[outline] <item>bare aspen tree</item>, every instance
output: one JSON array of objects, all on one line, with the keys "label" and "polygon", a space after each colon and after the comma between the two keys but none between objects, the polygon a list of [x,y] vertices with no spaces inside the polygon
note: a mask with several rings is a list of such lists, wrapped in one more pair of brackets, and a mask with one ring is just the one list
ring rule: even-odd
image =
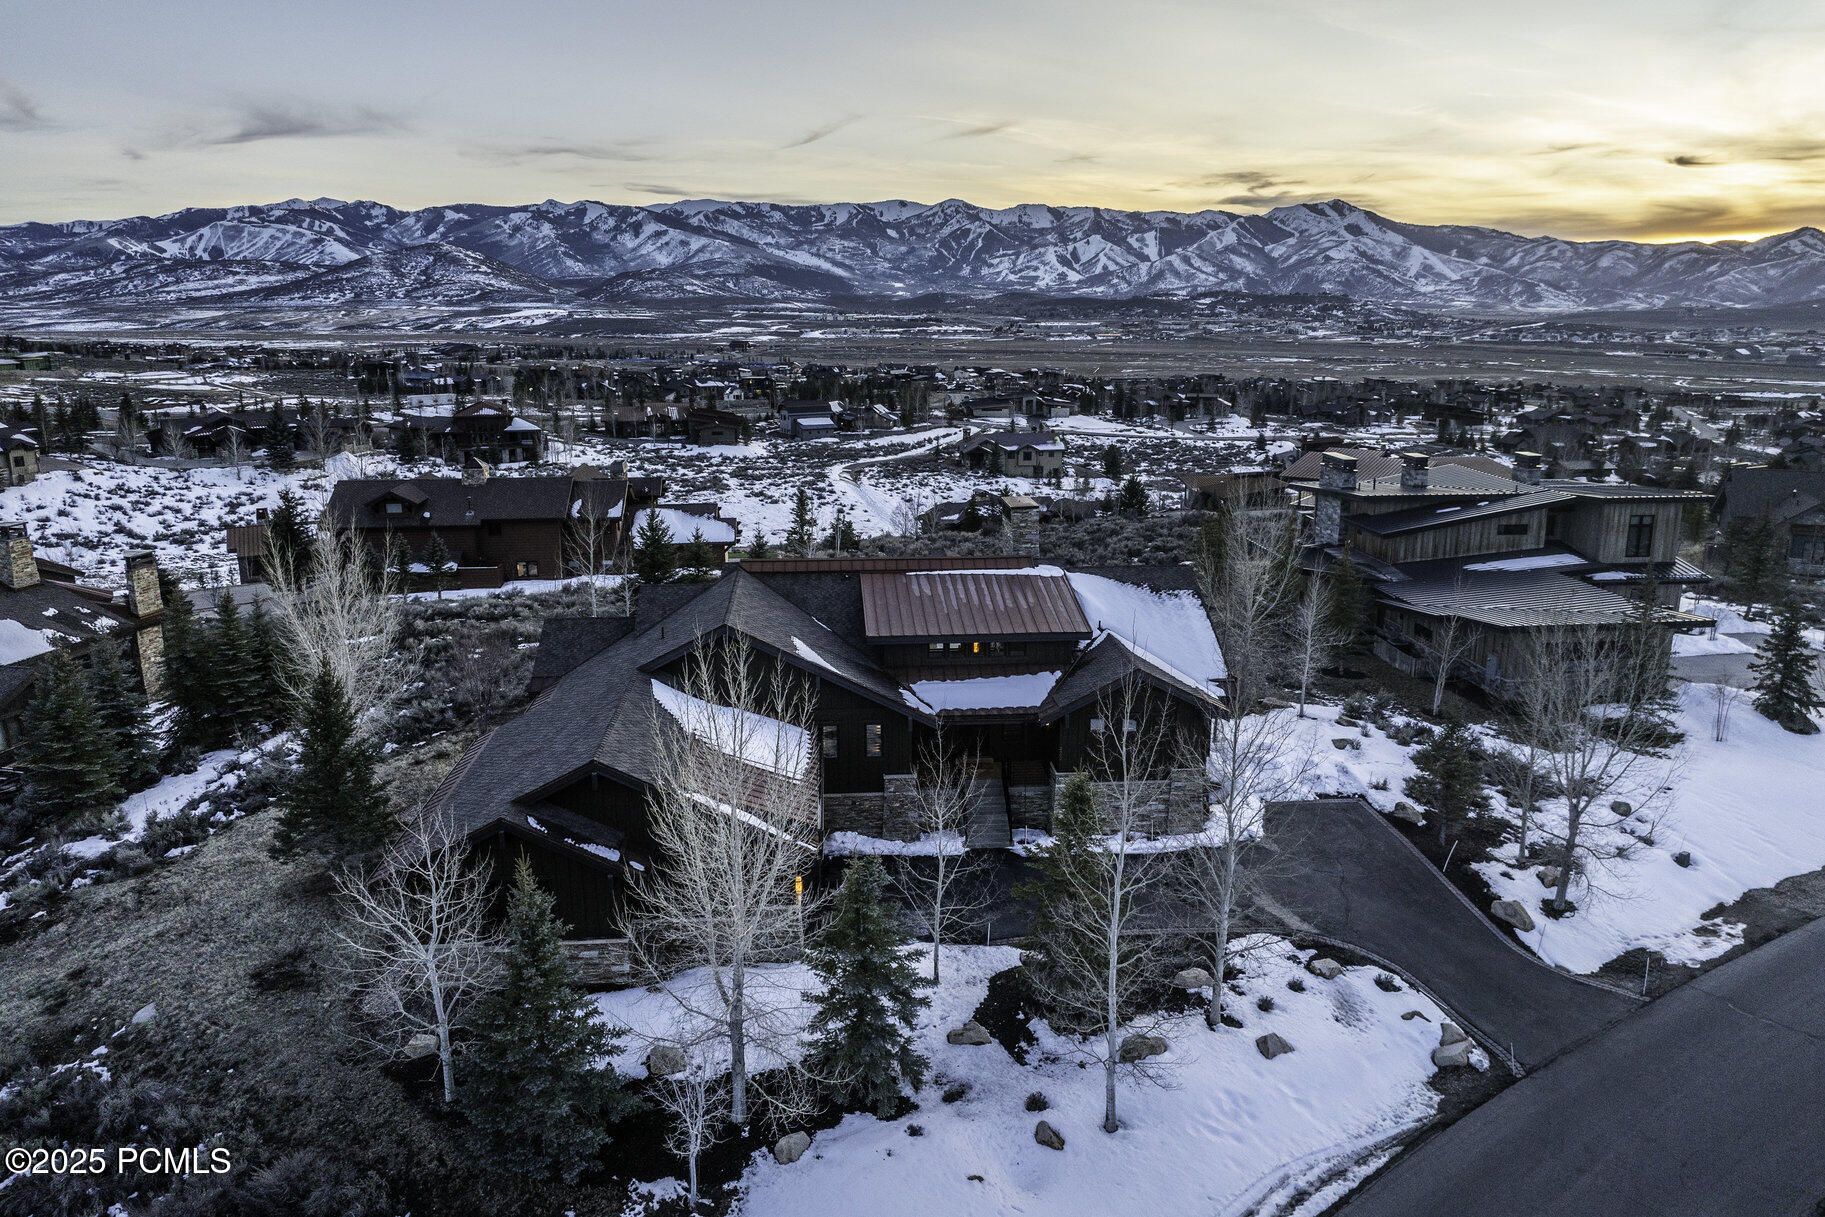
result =
[{"label": "bare aspen tree", "polygon": [[1711,687],[1713,737],[1715,742],[1726,742],[1730,720],[1736,707],[1744,697],[1743,690],[1719,682]]},{"label": "bare aspen tree", "polygon": [[[1124,1027],[1140,1007],[1143,991],[1158,980],[1162,936],[1140,933],[1144,897],[1162,873],[1156,857],[1135,851],[1135,844],[1156,831],[1155,810],[1164,767],[1175,754],[1168,726],[1136,678],[1129,676],[1098,701],[1102,730],[1093,733],[1089,751],[1099,833],[1089,848],[1066,865],[1049,869],[1042,951],[1045,965],[1029,970],[1041,1002],[1062,1026],[1083,1035],[1081,1051],[1101,1067],[1104,1077],[1104,1132],[1118,1132],[1117,1085],[1120,1067],[1127,1062],[1141,1075],[1158,1077],[1158,1069],[1140,1061],[1121,1061]],[[1133,1032],[1146,1033],[1158,1025],[1157,1017]]]},{"label": "bare aspen tree", "polygon": [[1328,584],[1320,577],[1307,578],[1293,621],[1294,660],[1299,682],[1298,717],[1305,717],[1310,685],[1313,677],[1325,667],[1334,651],[1347,640],[1330,623],[1332,608]]},{"label": "bare aspen tree", "polygon": [[932,947],[932,981],[941,979],[939,954],[945,931],[978,905],[958,898],[960,886],[974,869],[967,851],[966,832],[978,780],[979,751],[959,747],[941,727],[919,749],[914,770],[915,783],[908,813],[914,829],[934,847],[931,855],[906,855],[892,874],[893,887],[922,925]]},{"label": "bare aspen tree", "polygon": [[700,1203],[698,1166],[701,1155],[716,1142],[719,1128],[728,1111],[729,1092],[720,1075],[712,1074],[701,1061],[696,1061],[681,1074],[662,1079],[651,1089],[651,1096],[671,1119],[666,1139],[667,1149],[687,1160],[688,1204],[693,1211]]},{"label": "bare aspen tree", "polygon": [[610,555],[606,535],[612,520],[620,518],[619,504],[612,514],[603,505],[596,486],[587,480],[577,482],[577,496],[572,502],[565,530],[572,560],[587,578],[589,613],[591,617],[599,616],[598,577]]},{"label": "bare aspen tree", "polygon": [[399,613],[392,597],[397,588],[397,573],[351,530],[319,528],[306,561],[290,564],[271,563],[272,611],[279,634],[296,662],[286,666],[291,693],[301,696],[312,674],[327,662],[361,720],[369,720],[397,686],[394,669]]},{"label": "bare aspen tree", "polygon": [[[1515,682],[1503,716],[1506,744],[1491,751],[1491,769],[1503,787],[1510,806],[1518,809],[1516,865],[1528,864],[1534,820],[1548,772],[1545,762],[1546,734],[1542,729],[1551,712],[1544,683],[1535,679]],[[1552,661],[1555,648],[1537,634],[1529,639],[1525,650],[1528,669],[1536,672]]]},{"label": "bare aspen tree", "polygon": [[435,1038],[446,1104],[456,1096],[453,1030],[491,983],[497,969],[497,942],[485,922],[491,901],[486,867],[469,859],[466,843],[442,818],[422,817],[373,868],[339,873],[335,882],[343,903],[345,926],[339,933],[352,988],[372,1044],[395,1052],[414,1036],[428,1034]]},{"label": "bare aspen tree", "polygon": [[[1474,638],[1475,631],[1468,622],[1454,612],[1432,626],[1433,636],[1424,646],[1435,667],[1430,710],[1435,716],[1439,713],[1452,670],[1467,654]],[[1461,578],[1457,586],[1461,590],[1463,585]]]},{"label": "bare aspen tree", "polygon": [[306,448],[321,460],[326,460],[332,454],[328,451],[330,429],[328,412],[320,400],[311,406],[300,421],[302,436]]},{"label": "bare aspen tree", "polygon": [[235,469],[237,481],[244,480],[243,470],[247,457],[246,439],[245,434],[238,426],[230,424],[226,432],[226,438],[220,447],[223,460]]},{"label": "bare aspen tree", "polygon": [[705,1022],[726,1039],[730,1058],[730,1119],[745,1127],[750,1117],[749,1053],[754,1048],[792,1059],[783,1042],[797,1035],[789,1012],[803,1001],[798,993],[773,984],[761,964],[795,955],[802,947],[805,909],[804,875],[816,859],[819,787],[811,730],[814,704],[812,685],[788,669],[733,640],[699,652],[688,661],[676,687],[654,683],[657,787],[648,804],[654,864],[632,897],[628,931],[637,958],[651,976],[699,968],[701,983],[674,982],[665,987],[691,1017]]},{"label": "bare aspen tree", "polygon": [[[1529,675],[1540,687],[1537,702],[1545,768],[1567,812],[1564,829],[1555,833],[1561,847],[1561,875],[1552,901],[1558,910],[1566,909],[1571,879],[1587,861],[1594,866],[1631,855],[1638,847],[1637,837],[1620,833],[1621,825],[1638,815],[1655,816],[1663,807],[1675,763],[1659,752],[1660,730],[1650,717],[1610,711],[1640,702],[1644,691],[1630,686],[1643,677],[1644,665],[1630,662],[1627,642],[1589,627],[1542,630],[1535,653],[1544,663]],[[1594,875],[1585,873],[1585,886],[1594,887]]]}]

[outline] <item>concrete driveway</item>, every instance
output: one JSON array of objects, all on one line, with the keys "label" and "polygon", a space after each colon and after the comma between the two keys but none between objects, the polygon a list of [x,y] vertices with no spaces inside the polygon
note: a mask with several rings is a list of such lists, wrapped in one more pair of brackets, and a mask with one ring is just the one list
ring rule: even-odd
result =
[{"label": "concrete driveway", "polygon": [[1635,998],[1573,978],[1542,963],[1500,932],[1378,813],[1356,798],[1280,804],[1270,809],[1266,840],[1283,853],[1283,863],[1264,867],[1259,875],[1271,910],[1294,929],[1356,948],[1402,973],[1465,1022],[1466,1030],[1525,1069],[1535,1068],[1633,1012],[1641,1003]]},{"label": "concrete driveway", "polygon": [[1339,1211],[1345,1217],[1613,1217],[1622,1213],[1659,1217],[1797,1217],[1816,1213],[1825,1189],[1819,1085],[1825,1074],[1825,920],[1814,922],[1688,983],[1510,1088],[1401,1158]]}]

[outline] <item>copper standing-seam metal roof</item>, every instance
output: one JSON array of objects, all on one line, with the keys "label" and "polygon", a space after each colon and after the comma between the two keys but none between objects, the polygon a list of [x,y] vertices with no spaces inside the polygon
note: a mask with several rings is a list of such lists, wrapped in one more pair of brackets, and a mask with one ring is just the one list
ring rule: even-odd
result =
[{"label": "copper standing-seam metal roof", "polygon": [[905,640],[909,641],[947,638],[1014,637],[1030,639],[1080,639],[1089,637],[1091,629],[1069,581],[1061,574],[1036,575],[967,571],[941,572],[864,573],[861,577],[865,631],[871,641]]}]

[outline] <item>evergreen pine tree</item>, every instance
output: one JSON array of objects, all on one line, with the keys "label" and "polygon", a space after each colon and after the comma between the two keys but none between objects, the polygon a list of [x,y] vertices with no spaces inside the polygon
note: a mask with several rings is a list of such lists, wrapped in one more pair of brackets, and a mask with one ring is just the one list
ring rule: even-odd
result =
[{"label": "evergreen pine tree", "polygon": [[666,523],[657,512],[647,512],[635,534],[633,561],[634,570],[641,582],[648,584],[663,583],[671,579],[676,570],[676,559],[672,533]]},{"label": "evergreen pine tree", "polygon": [[346,853],[359,852],[382,845],[392,830],[384,793],[374,771],[377,759],[373,745],[358,735],[354,713],[342,686],[325,661],[314,675],[300,712],[301,747],[291,781],[280,802],[280,817],[274,840],[274,852],[284,856],[312,846]]},{"label": "evergreen pine tree", "polygon": [[272,422],[267,431],[266,464],[271,471],[282,474],[291,472],[297,466],[290,429],[283,424],[279,410],[275,406]]},{"label": "evergreen pine tree", "polygon": [[517,864],[507,904],[505,970],[500,987],[477,1005],[472,1021],[478,1036],[471,1047],[463,1100],[483,1160],[495,1175],[545,1184],[574,1182],[607,1139],[606,1126],[639,1105],[610,1066],[596,1066],[616,1049],[616,1037],[593,1016],[592,1006],[573,985],[572,969],[562,945],[562,926],[552,912],[552,897],[538,884],[523,856]]},{"label": "evergreen pine tree", "polygon": [[1117,503],[1118,509],[1122,514],[1135,517],[1144,516],[1149,509],[1149,500],[1145,486],[1136,475],[1130,475],[1122,484]]},{"label": "evergreen pine tree", "polygon": [[764,532],[759,532],[747,548],[747,556],[752,559],[763,560],[773,557],[773,549]]},{"label": "evergreen pine tree", "polygon": [[275,623],[257,598],[251,606],[246,623],[248,646],[256,679],[258,720],[278,727],[288,721],[291,709],[287,692],[288,660]]},{"label": "evergreen pine tree", "polygon": [[1812,734],[1820,730],[1811,715],[1825,706],[1815,682],[1817,656],[1808,645],[1803,633],[1803,621],[1798,604],[1790,599],[1781,606],[1772,630],[1762,644],[1750,668],[1755,677],[1755,708],[1766,717],[1795,734]]},{"label": "evergreen pine tree", "polygon": [[913,1046],[912,1028],[916,1016],[930,1001],[919,991],[930,984],[907,956],[907,940],[884,896],[888,879],[878,858],[866,857],[850,866],[837,897],[834,913],[807,962],[822,984],[808,1029],[813,1042],[806,1061],[813,1076],[823,1078],[833,1099],[844,1106],[870,1110],[880,1119],[892,1118],[903,1090],[916,1090],[925,1078],[928,1062]]},{"label": "evergreen pine tree", "polygon": [[450,568],[453,564],[454,560],[440,534],[433,531],[421,559],[428,570],[430,579],[440,601],[443,592],[451,583],[454,573]]},{"label": "evergreen pine tree", "polygon": [[1123,459],[1121,450],[1113,444],[1107,444],[1102,453],[1102,465],[1105,476],[1113,482],[1121,479],[1123,475]]},{"label": "evergreen pine tree", "polygon": [[792,523],[784,539],[784,550],[790,557],[808,557],[815,543],[815,519],[812,512],[808,491],[801,486],[795,493]]},{"label": "evergreen pine tree", "polygon": [[64,650],[55,650],[35,668],[35,693],[23,716],[20,755],[26,778],[26,804],[44,818],[55,821],[111,809],[122,797],[117,760],[106,730],[100,722],[77,665]]},{"label": "evergreen pine tree", "polygon": [[99,726],[109,742],[115,757],[118,782],[126,792],[132,793],[152,785],[158,777],[152,727],[147,714],[145,699],[130,678],[115,647],[104,643],[94,649],[87,681],[90,700]]},{"label": "evergreen pine tree", "polygon": [[191,603],[174,578],[160,572],[164,606],[163,635],[165,661],[163,694],[172,711],[166,747],[171,755],[209,746],[212,730],[211,682],[208,663],[208,639]]},{"label": "evergreen pine tree", "polygon": [[[1081,771],[1072,774],[1060,790],[1053,819],[1053,840],[1034,854],[1035,877],[1020,884],[1016,894],[1034,910],[1030,935],[1022,944],[1022,963],[1034,976],[1042,978],[1049,972],[1071,973],[1098,953],[1099,945],[1084,938],[1083,926],[1096,922],[1096,916],[1070,916],[1074,903],[1101,889],[1094,877],[1100,823],[1089,777]],[[1055,987],[1040,979],[1041,992]]]},{"label": "evergreen pine tree", "polygon": [[41,455],[48,455],[56,450],[54,434],[44,401],[40,395],[34,394],[32,401],[32,424],[37,433]]},{"label": "evergreen pine tree", "polygon": [[1753,619],[1757,614],[1757,606],[1774,601],[1785,570],[1785,561],[1778,544],[1778,535],[1767,515],[1734,521],[1726,532],[1728,567],[1737,585],[1737,594],[1746,606],[1746,616]]},{"label": "evergreen pine tree", "polygon": [[289,486],[279,491],[277,504],[269,519],[267,529],[266,558],[269,567],[278,570],[294,587],[307,576],[312,546],[312,538],[301,496]]},{"label": "evergreen pine tree", "polygon": [[698,579],[707,578],[712,568],[716,565],[713,553],[700,528],[693,530],[692,536],[683,549],[680,565]]},{"label": "evergreen pine tree", "polygon": [[242,739],[261,718],[263,698],[257,659],[239,610],[230,593],[224,591],[218,595],[215,605],[216,616],[211,632],[209,684],[211,694],[212,746],[224,746]]},{"label": "evergreen pine tree", "polygon": [[1483,755],[1467,725],[1454,718],[1430,742],[1415,751],[1411,757],[1418,773],[1405,781],[1404,791],[1429,812],[1437,824],[1440,844],[1446,840],[1448,829],[1473,814],[1488,811],[1488,795],[1483,784]]},{"label": "evergreen pine tree", "polygon": [[1361,636],[1368,609],[1369,595],[1366,584],[1346,546],[1342,557],[1329,569],[1328,627],[1347,641],[1346,645],[1355,643]]}]

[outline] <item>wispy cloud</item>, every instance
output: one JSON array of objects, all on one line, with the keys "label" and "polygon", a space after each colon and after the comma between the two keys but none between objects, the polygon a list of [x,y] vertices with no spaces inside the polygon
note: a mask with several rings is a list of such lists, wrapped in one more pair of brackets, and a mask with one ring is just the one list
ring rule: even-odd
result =
[{"label": "wispy cloud", "polygon": [[[952,140],[982,138],[998,134],[1013,128],[1015,124],[1011,119],[994,122],[966,125],[937,136],[936,140]],[[945,119],[946,122],[956,122],[960,120]]]},{"label": "wispy cloud", "polygon": [[820,141],[852,125],[860,119],[860,115],[852,115],[835,120],[813,129],[804,135],[781,146],[786,149],[806,146]]},{"label": "wispy cloud", "polygon": [[1724,163],[1717,160],[1697,155],[1687,154],[1678,154],[1666,158],[1668,164],[1683,167],[1713,167]]},{"label": "wispy cloud", "polygon": [[1074,153],[1069,155],[1059,156],[1054,163],[1061,164],[1088,164],[1099,163],[1102,159],[1100,155],[1089,153]]},{"label": "wispy cloud", "polygon": [[400,116],[368,106],[335,107],[300,101],[244,101],[237,104],[226,129],[202,136],[200,143],[213,146],[231,146],[271,140],[388,133],[406,130],[408,126]]},{"label": "wispy cloud", "polygon": [[26,131],[48,128],[51,124],[43,114],[36,100],[15,85],[5,83],[0,85],[0,130]]},{"label": "wispy cloud", "polygon": [[683,198],[692,193],[681,187],[667,184],[649,183],[627,183],[625,188],[636,193],[679,199]]},{"label": "wispy cloud", "polygon": [[501,163],[521,163],[531,161],[575,161],[633,163],[649,161],[655,158],[638,144],[630,142],[601,143],[597,142],[570,142],[553,140],[514,146],[490,146],[465,149],[464,155],[476,156]]}]

